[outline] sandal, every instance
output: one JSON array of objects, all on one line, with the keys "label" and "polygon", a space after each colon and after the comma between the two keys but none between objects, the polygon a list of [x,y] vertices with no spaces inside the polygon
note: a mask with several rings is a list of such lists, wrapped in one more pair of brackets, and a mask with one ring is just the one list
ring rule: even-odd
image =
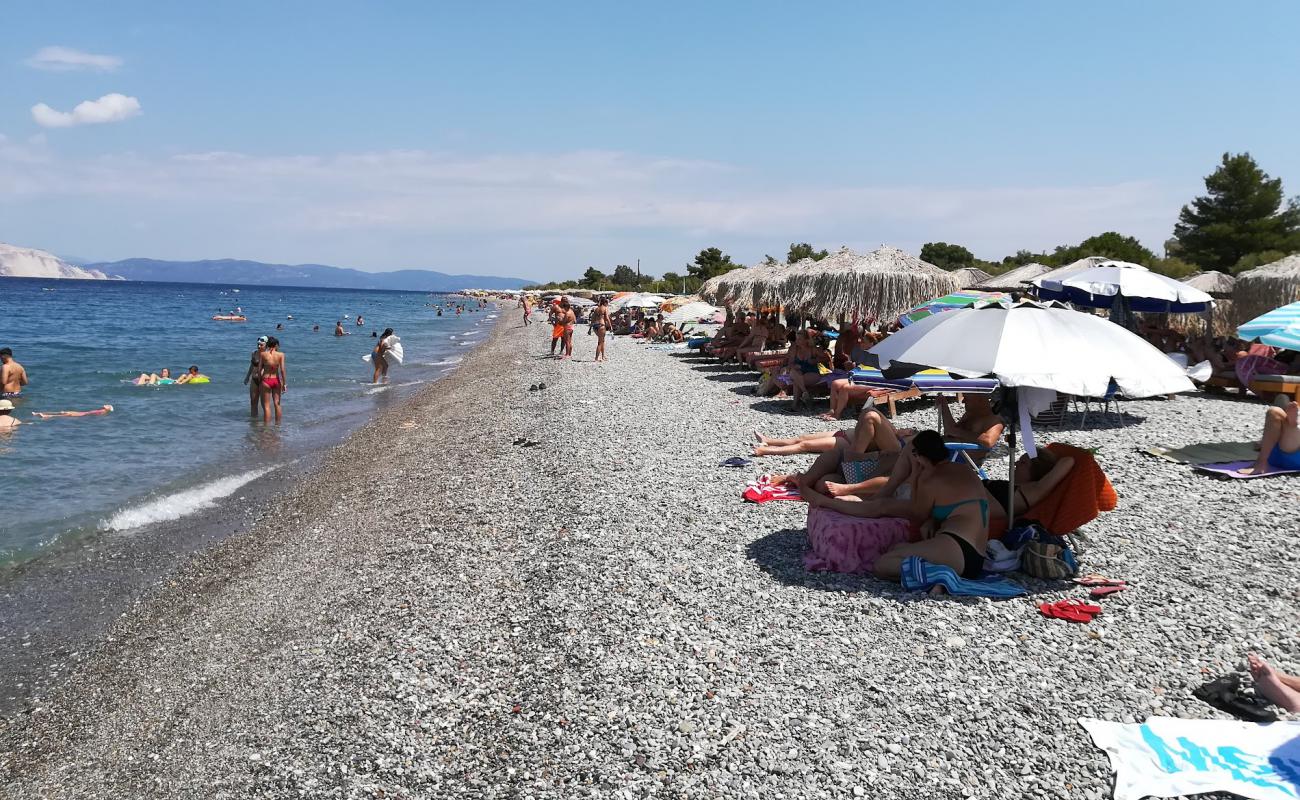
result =
[{"label": "sandal", "polygon": [[1128,586],[1121,584],[1103,585],[1091,589],[1090,596],[1098,599],[1127,590]]},{"label": "sandal", "polygon": [[1192,692],[1193,696],[1226,713],[1244,720],[1255,722],[1271,722],[1277,719],[1268,702],[1256,695],[1245,693],[1241,687],[1241,676],[1235,673],[1230,673],[1206,683]]},{"label": "sandal", "polygon": [[1093,573],[1082,577],[1072,579],[1072,582],[1078,585],[1087,587],[1098,586],[1126,586],[1127,582],[1123,579],[1112,579],[1100,574]]}]

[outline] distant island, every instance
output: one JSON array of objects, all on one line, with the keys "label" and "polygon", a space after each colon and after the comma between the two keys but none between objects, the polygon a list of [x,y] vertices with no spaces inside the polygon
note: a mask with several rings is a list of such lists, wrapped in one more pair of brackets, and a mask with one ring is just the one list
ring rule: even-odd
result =
[{"label": "distant island", "polygon": [[466,289],[518,289],[532,282],[516,278],[473,275],[455,275],[429,270],[410,269],[385,272],[373,272],[315,264],[289,265],[230,259],[191,261],[170,261],[140,258],[109,262],[76,265],[45,251],[0,244],[0,277],[25,277],[59,279],[85,279],[286,286],[295,287],[429,291],[454,291]]}]

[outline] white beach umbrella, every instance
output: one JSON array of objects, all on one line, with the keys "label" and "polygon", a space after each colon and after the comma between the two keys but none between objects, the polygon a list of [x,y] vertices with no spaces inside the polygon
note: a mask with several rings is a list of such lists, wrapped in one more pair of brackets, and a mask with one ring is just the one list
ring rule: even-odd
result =
[{"label": "white beach umbrella", "polygon": [[665,321],[679,324],[690,321],[694,321],[707,316],[712,316],[719,311],[718,307],[705,302],[691,302],[676,309],[664,316]]},{"label": "white beach umbrella", "polygon": [[[1124,328],[1099,317],[1051,304],[1024,302],[958,310],[933,315],[895,333],[869,350],[879,357],[882,371],[899,366],[942,369],[960,377],[994,377],[1014,395],[1018,386],[1092,397],[1105,396],[1112,382],[1128,397],[1146,397],[1194,390],[1194,386],[1181,368],[1152,345]],[[1008,501],[1013,501],[1016,422],[1029,419],[1024,413],[1012,418],[1009,430],[1012,486]]]},{"label": "white beach umbrella", "polygon": [[1098,308],[1111,308],[1117,297],[1125,298],[1131,311],[1154,313],[1183,313],[1203,311],[1210,307],[1213,300],[1209,294],[1184,282],[1153,272],[1138,264],[1112,260],[1107,260],[1090,267],[1056,277],[1045,275],[1030,282],[1039,288],[1039,298],[1064,300],[1075,304]]},{"label": "white beach umbrella", "polygon": [[616,310],[619,308],[657,308],[665,302],[665,298],[657,295],[637,293],[614,301],[610,304],[612,309]]}]

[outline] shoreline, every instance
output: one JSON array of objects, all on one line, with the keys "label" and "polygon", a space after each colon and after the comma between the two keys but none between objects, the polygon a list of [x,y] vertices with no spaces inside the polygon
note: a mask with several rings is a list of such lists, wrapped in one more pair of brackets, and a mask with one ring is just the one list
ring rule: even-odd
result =
[{"label": "shoreline", "polygon": [[[1120,507],[1090,525],[1085,567],[1132,581],[1091,627],[1044,621],[1032,603],[1079,592],[1037,582],[1028,601],[934,600],[868,577],[805,572],[802,563],[804,505],[796,503],[743,504],[739,490],[752,473],[800,468],[811,458],[764,459],[748,470],[718,468],[721,458],[747,454],[755,426],[779,436],[824,426],[743,392],[749,380],[732,370],[615,338],[607,365],[590,363],[591,339],[579,336],[576,362],[545,360],[546,326],[524,329],[507,309],[492,334],[440,387],[356,433],[250,531],[194,558],[170,584],[122,618],[106,642],[35,710],[6,720],[0,734],[0,794],[113,799],[169,791],[185,797],[516,797],[631,796],[820,797],[1092,797],[1103,796],[1111,782],[1106,756],[1089,745],[1076,719],[1223,718],[1190,694],[1212,672],[1232,671],[1248,647],[1293,670],[1300,642],[1284,622],[1293,616],[1300,570],[1275,519],[1297,498],[1300,482],[1214,481],[1134,451],[1140,445],[1242,438],[1259,425],[1259,407],[1205,397],[1124,403],[1141,425],[1046,432],[1041,437],[1094,447],[1121,496]],[[934,407],[914,404],[900,414],[900,424],[929,426]]]},{"label": "shoreline", "polygon": [[[494,338],[505,317],[497,307],[498,317],[467,351],[451,354],[458,360],[445,372],[406,396],[380,401],[369,418],[352,430],[265,469],[265,473],[215,501],[214,505],[171,519],[120,530],[99,527],[70,532],[46,548],[0,565],[0,672],[7,676],[0,686],[0,729],[5,719],[32,707],[32,701],[54,688],[68,672],[87,659],[120,616],[133,605],[146,602],[189,561],[226,540],[248,534],[264,515],[258,510],[303,481],[318,480],[330,452],[346,443],[350,438],[415,402],[456,373],[464,361]],[[190,489],[210,483],[206,478]]]}]

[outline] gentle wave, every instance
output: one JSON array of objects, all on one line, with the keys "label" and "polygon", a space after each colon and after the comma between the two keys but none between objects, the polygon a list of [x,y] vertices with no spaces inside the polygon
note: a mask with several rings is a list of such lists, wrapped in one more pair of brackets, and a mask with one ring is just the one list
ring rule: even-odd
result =
[{"label": "gentle wave", "polygon": [[106,531],[122,531],[158,522],[174,520],[215,506],[217,501],[230,495],[243,486],[272,471],[277,467],[268,467],[225,477],[188,489],[148,501],[139,505],[122,509],[100,523],[99,528]]}]

